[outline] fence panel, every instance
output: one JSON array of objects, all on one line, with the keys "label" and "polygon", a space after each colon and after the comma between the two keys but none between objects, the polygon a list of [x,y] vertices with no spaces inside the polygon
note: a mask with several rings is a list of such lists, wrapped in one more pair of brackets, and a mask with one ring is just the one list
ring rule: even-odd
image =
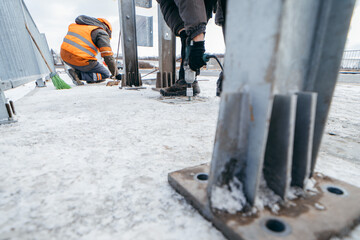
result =
[{"label": "fence panel", "polygon": [[2,82],[9,82],[12,84],[8,84],[1,90],[4,90],[15,87],[46,76],[50,72],[26,29],[25,25],[26,23],[31,33],[41,49],[51,68],[54,72],[54,66],[44,34],[40,34],[23,0],[2,0],[0,3],[0,32],[1,36],[0,41],[0,48],[1,52],[0,57],[0,78]]},{"label": "fence panel", "polygon": [[344,51],[343,58],[341,64],[341,70],[345,70],[360,71],[360,50],[346,50],[348,51]]}]

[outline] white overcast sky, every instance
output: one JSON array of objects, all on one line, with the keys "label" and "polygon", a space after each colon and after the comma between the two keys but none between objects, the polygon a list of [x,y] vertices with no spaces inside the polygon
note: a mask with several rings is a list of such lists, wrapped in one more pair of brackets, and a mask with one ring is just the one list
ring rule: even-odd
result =
[{"label": "white overcast sky", "polygon": [[[118,0],[103,0],[101,1],[95,0],[24,0],[40,32],[45,33],[48,41],[49,47],[59,52],[62,41],[67,32],[68,25],[74,22],[75,18],[79,15],[86,15],[94,17],[102,17],[108,19],[111,23],[113,27],[113,37],[111,42],[114,53],[117,51],[119,28]],[[208,24],[206,38],[206,46],[207,52],[216,53],[223,53],[225,50],[221,28],[215,25],[212,18]],[[153,0],[153,9],[136,8],[136,13],[140,15],[153,16],[154,26],[154,48],[143,47],[139,47],[138,54],[141,56],[153,56],[158,55],[157,40],[158,42],[157,30],[157,2]],[[360,49],[360,1],[357,1],[350,28],[346,49]],[[177,40],[177,55],[179,52],[179,40]]]}]

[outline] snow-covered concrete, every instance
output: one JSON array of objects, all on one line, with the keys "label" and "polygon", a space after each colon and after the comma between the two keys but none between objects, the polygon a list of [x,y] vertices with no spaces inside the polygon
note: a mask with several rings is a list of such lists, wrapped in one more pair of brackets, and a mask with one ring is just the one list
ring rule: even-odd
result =
[{"label": "snow-covered concrete", "polygon": [[[201,94],[194,102],[190,103],[182,99],[162,100],[157,92],[151,90],[152,85],[142,91],[120,90],[116,87],[107,87],[103,84],[79,86],[68,90],[55,90],[50,82],[47,88],[37,89],[18,100],[14,91],[6,92],[7,96],[17,100],[18,123],[0,126],[0,239],[188,239],[224,239],[221,233],[205,220],[178,194],[167,183],[167,173],[211,161],[219,103],[219,98],[215,97],[216,77],[204,76],[200,80]],[[360,119],[360,83],[338,83],[318,163],[317,170],[351,183],[360,187]],[[349,239],[359,239],[359,230],[355,230]],[[69,81],[68,76],[61,74],[62,78]]]}]

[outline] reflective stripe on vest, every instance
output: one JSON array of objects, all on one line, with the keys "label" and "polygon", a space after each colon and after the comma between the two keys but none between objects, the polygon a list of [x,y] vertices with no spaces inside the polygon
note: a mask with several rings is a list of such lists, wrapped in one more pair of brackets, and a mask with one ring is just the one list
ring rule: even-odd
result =
[{"label": "reflective stripe on vest", "polygon": [[96,56],[98,53],[99,49],[96,47],[91,38],[91,32],[100,27],[87,25],[71,24],[69,28],[68,32],[64,39],[63,43],[61,47],[64,50],[75,55],[80,58],[87,60],[97,60]]}]

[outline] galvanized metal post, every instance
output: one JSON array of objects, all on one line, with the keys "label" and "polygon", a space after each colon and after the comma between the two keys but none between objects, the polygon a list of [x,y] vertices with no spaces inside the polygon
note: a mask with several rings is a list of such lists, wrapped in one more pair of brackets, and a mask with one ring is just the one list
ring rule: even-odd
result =
[{"label": "galvanized metal post", "polygon": [[121,37],[123,58],[124,60],[124,78],[122,82],[122,86],[141,86],[142,84],[141,78],[139,73],[138,64],[137,44],[136,29],[136,25],[135,4],[134,0],[119,0],[119,9],[121,32],[122,32]]},{"label": "galvanized metal post", "polygon": [[[267,136],[274,96],[278,94],[294,94],[305,91],[318,93],[319,97],[326,99],[317,101],[315,132],[312,166],[314,166],[318,146],[322,136],[322,132],[335,83],[353,7],[354,1],[329,0],[317,1],[264,1],[256,3],[245,1],[240,2],[229,0],[227,21],[239,24],[228,24],[226,40],[227,50],[231,49],[231,53],[225,56],[225,77],[232,80],[225,80],[223,94],[248,91],[250,98],[250,104],[249,108],[252,118],[249,126],[249,139],[243,143],[248,145],[247,156],[241,158],[246,160],[245,169],[235,171],[244,173],[236,176],[244,185],[244,192],[249,204],[254,205],[263,169],[266,143],[273,143],[278,141],[274,135]],[[301,135],[295,133],[295,138],[282,151],[292,153],[292,149],[299,149],[298,144],[304,144],[296,140],[296,137]],[[210,176],[211,183],[222,186],[223,182],[211,179],[217,176]],[[231,161],[231,159],[213,159],[213,161]],[[302,182],[309,176],[305,176],[297,181]],[[315,116],[311,116],[307,124],[314,120]],[[270,183],[270,187],[278,193],[277,186],[272,188]],[[295,112],[295,104],[289,111]],[[259,9],[256,13],[250,9]],[[308,161],[305,156],[301,161]],[[274,164],[266,165],[266,169]],[[337,13],[340,8],[342,13]],[[265,17],[260,17],[259,12]],[[311,108],[311,102],[307,106]],[[287,134],[281,134],[282,138]],[[285,185],[289,186],[289,180]],[[271,154],[270,146],[268,153]]]},{"label": "galvanized metal post", "polygon": [[176,45],[175,36],[167,25],[162,14],[159,5],[158,7],[158,27],[159,49],[159,72],[157,75],[156,88],[165,88],[170,86],[175,83],[176,79],[176,69],[175,65],[176,51]]},{"label": "galvanized metal post", "polygon": [[[279,0],[245,1],[228,0],[227,18],[225,66],[223,88],[213,155],[210,167],[202,165],[177,171],[169,174],[169,182],[178,191],[230,239],[276,239],[280,236],[286,239],[308,239],[322,238],[330,238],[332,233],[343,233],[344,229],[349,229],[360,216],[358,201],[360,190],[340,181],[314,176],[313,171],[337,77],[355,0],[305,0],[301,1],[289,0]],[[281,209],[282,213],[277,216],[266,210],[248,218],[243,213],[257,205],[257,200],[271,191],[286,201],[292,201],[288,194],[291,186],[303,188],[304,198],[297,199],[296,207],[287,208],[284,204]],[[312,175],[317,181],[318,196],[307,194],[305,187],[307,181]],[[309,208],[310,213],[305,213],[301,208],[308,204],[311,200],[311,207],[321,202],[325,206],[321,214],[318,209]],[[207,185],[203,184],[205,177],[196,177],[210,170]],[[282,226],[281,230],[271,228],[273,222]],[[330,195],[347,195],[346,199]],[[303,232],[304,228],[311,229],[308,234]]]}]

